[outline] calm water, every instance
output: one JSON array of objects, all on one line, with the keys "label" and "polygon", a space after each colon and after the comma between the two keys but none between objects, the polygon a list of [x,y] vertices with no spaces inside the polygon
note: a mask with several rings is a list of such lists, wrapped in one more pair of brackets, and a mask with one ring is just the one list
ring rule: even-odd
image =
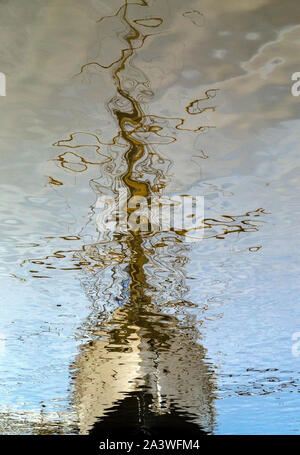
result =
[{"label": "calm water", "polygon": [[[116,426],[153,433],[153,428],[165,426],[215,434],[300,434],[299,361],[296,332],[300,332],[299,287],[299,99],[291,95],[291,74],[299,70],[300,12],[297,0],[226,0],[159,0],[123,2],[115,0],[0,1],[0,71],[6,75],[8,96],[0,98],[1,207],[0,270],[1,307],[0,336],[0,434],[96,433]],[[97,203],[99,196],[115,197],[119,189],[126,189],[128,196],[204,196],[204,218],[201,222],[202,241],[190,242],[188,232],[176,229],[120,233],[99,231],[97,221],[103,214]]]}]

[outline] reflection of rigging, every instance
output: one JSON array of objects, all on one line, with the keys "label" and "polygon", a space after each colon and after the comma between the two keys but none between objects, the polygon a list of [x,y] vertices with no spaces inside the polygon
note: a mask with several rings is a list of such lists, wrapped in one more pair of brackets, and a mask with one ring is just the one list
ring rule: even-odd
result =
[{"label": "reflection of rigging", "polygon": [[[130,232],[129,235],[119,235],[117,240],[125,253],[126,260],[118,264],[119,276],[116,267],[112,272],[111,288],[118,287],[123,299],[118,298],[116,308],[104,323],[93,321],[91,332],[94,336],[90,345],[84,347],[75,364],[75,394],[78,405],[80,431],[85,432],[98,428],[103,430],[107,418],[112,432],[126,409],[126,420],[121,422],[121,427],[146,433],[150,432],[158,416],[169,415],[169,425],[179,419],[181,427],[189,421],[182,416],[191,412],[201,426],[211,430],[213,421],[212,395],[213,381],[203,361],[205,350],[194,341],[196,335],[193,329],[181,330],[176,316],[163,314],[157,298],[162,288],[156,280],[148,280],[147,271],[153,278],[153,269],[159,271],[160,256],[172,255],[174,244],[183,242],[175,232],[162,236],[158,234],[148,237],[138,232]],[[125,187],[129,193],[128,199],[135,196],[150,197],[164,188],[166,176],[165,171],[169,167],[153,148],[154,143],[171,142],[163,133],[170,119],[154,121],[154,116],[144,116],[138,99],[143,99],[147,86],[146,95],[152,94],[148,83],[131,84],[132,90],[123,88],[125,80],[129,87],[125,63],[134,50],[132,41],[140,37],[135,29],[135,33],[128,35],[129,55],[123,57],[114,73],[118,93],[109,104],[109,109],[117,119],[120,130],[119,139],[128,146],[124,154],[126,166],[124,171],[114,179],[110,188]],[[99,282],[92,279],[88,292],[92,295],[103,296]],[[182,275],[180,267],[174,263],[173,274]],[[97,179],[97,188],[102,190],[102,179]],[[154,254],[149,253],[153,247],[155,243],[159,245]],[[110,407],[116,411],[104,417]],[[126,4],[123,19],[129,24],[126,18]],[[114,292],[110,288],[109,301]],[[184,122],[175,122],[175,127]],[[175,255],[175,262],[181,259]],[[179,286],[182,277],[176,282]],[[183,287],[178,293],[185,292]],[[175,402],[180,411],[176,410]],[[96,423],[101,416],[101,421]]]},{"label": "reflection of rigging", "polygon": [[[98,235],[97,240],[76,249],[58,250],[46,257],[27,260],[33,265],[64,270],[84,270],[83,286],[94,306],[94,311],[82,328],[91,340],[83,347],[72,368],[74,372],[75,402],[78,409],[80,433],[102,431],[108,421],[110,426],[116,424],[125,412],[127,421],[120,423],[126,428],[150,432],[157,422],[165,422],[169,415],[169,425],[178,423],[188,431],[213,431],[214,415],[213,403],[215,386],[213,376],[205,360],[205,349],[196,341],[199,337],[190,309],[195,305],[186,299],[187,287],[184,272],[188,252],[184,232],[172,231],[152,234],[131,231],[127,234]],[[156,150],[155,145],[175,143],[178,131],[200,133],[214,126],[205,125],[192,129],[184,127],[185,119],[143,114],[141,104],[150,100],[153,94],[146,76],[133,63],[132,58],[136,50],[141,48],[149,34],[143,34],[138,27],[157,28],[163,24],[163,19],[155,17],[130,21],[127,14],[129,5],[148,6],[144,3],[124,3],[112,18],[118,19],[124,30],[123,38],[127,46],[121,50],[120,57],[107,65],[95,60],[82,66],[80,74],[92,65],[105,69],[112,68],[117,93],[106,105],[118,124],[118,132],[111,142],[104,142],[95,134],[75,131],[66,139],[53,144],[63,150],[54,160],[59,167],[81,174],[95,167],[98,175],[88,180],[96,196],[105,195],[115,196],[120,188],[128,190],[128,198],[142,196],[148,200],[155,194],[162,194],[170,178],[169,171],[171,163]],[[230,233],[257,230],[257,220],[253,221],[252,216],[259,216],[264,210],[259,209],[239,216],[223,215],[216,219],[204,219],[204,228],[212,237],[221,238]],[[208,109],[214,111],[216,106],[201,108],[201,102],[216,97],[216,89],[208,89],[203,98],[191,102],[186,108],[186,114],[197,115]],[[51,185],[63,186],[63,182],[49,176]],[[72,267],[60,266],[61,261],[72,262]],[[34,269],[31,276],[40,277]],[[68,236],[71,241],[81,239]],[[95,206],[90,211],[95,214]]]}]

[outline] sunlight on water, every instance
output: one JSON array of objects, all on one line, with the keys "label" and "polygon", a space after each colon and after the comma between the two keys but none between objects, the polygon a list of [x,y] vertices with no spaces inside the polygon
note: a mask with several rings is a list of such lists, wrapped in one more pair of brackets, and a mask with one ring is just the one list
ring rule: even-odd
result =
[{"label": "sunlight on water", "polygon": [[[1,235],[0,416],[0,434],[88,434],[122,426],[150,434],[156,424],[213,434],[246,434],[299,433],[298,398],[299,360],[293,352],[293,333],[298,332],[298,259],[299,171],[297,148],[299,140],[298,104],[290,92],[291,74],[297,70],[300,29],[296,1],[257,0],[249,2],[185,1],[174,0],[129,2],[97,0],[67,2],[59,0],[46,4],[31,0],[24,6],[15,0],[0,3],[0,35],[6,44],[0,66],[7,79],[6,96],[0,99],[1,125]],[[185,198],[193,201],[204,197],[204,216],[184,211],[185,225],[165,215]],[[116,200],[122,209],[121,229],[111,229]],[[16,20],[25,26],[16,34]]]}]

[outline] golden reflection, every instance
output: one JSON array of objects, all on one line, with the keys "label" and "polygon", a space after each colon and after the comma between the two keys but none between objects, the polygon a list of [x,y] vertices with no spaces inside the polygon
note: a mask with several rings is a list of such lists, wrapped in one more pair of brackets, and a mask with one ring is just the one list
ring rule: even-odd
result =
[{"label": "golden reflection", "polygon": [[[74,399],[78,414],[79,431],[87,434],[130,394],[140,392],[151,396],[151,403],[136,416],[141,428],[151,432],[147,420],[150,416],[178,414],[185,422],[190,419],[207,432],[213,432],[214,414],[215,378],[205,357],[205,350],[199,342],[199,325],[191,310],[197,305],[187,299],[188,288],[184,268],[188,261],[189,247],[185,240],[186,231],[173,229],[168,232],[145,233],[131,230],[126,234],[114,233],[109,237],[100,232],[96,241],[65,250],[60,249],[45,257],[26,260],[22,265],[29,263],[47,268],[68,271],[83,270],[82,286],[93,305],[92,314],[81,328],[82,336],[90,339],[82,347],[72,367],[74,386]],[[132,62],[137,49],[141,48],[150,34],[144,35],[137,27],[159,28],[164,20],[158,17],[130,20],[127,14],[129,5],[147,6],[146,2],[124,3],[114,15],[101,18],[98,22],[118,19],[125,30],[122,38],[126,43],[119,58],[106,65],[97,61],[90,62],[82,66],[79,75],[91,64],[103,69],[112,68],[112,77],[116,87],[116,94],[106,105],[118,125],[118,132],[111,142],[103,142],[98,135],[86,132],[74,132],[66,139],[57,141],[54,146],[64,149],[54,160],[57,165],[71,172],[83,173],[95,166],[99,175],[88,180],[96,196],[117,194],[119,188],[127,189],[127,200],[140,195],[149,200],[154,194],[161,194],[172,177],[170,173],[171,163],[153,146],[161,144],[171,144],[177,140],[178,131],[201,133],[215,126],[203,125],[191,130],[184,127],[185,119],[145,114],[142,105],[154,96],[148,78]],[[240,215],[222,215],[217,219],[204,218],[202,229],[209,233],[207,237],[222,239],[229,234],[257,230],[259,225],[258,217],[264,213],[262,208]],[[186,108],[186,114],[200,114],[207,110],[215,110],[216,106],[202,107],[202,102],[215,97],[218,89],[208,89],[204,97],[191,102]],[[197,26],[202,15],[196,11],[185,13]],[[49,278],[35,268],[31,271],[33,278]],[[70,241],[80,241],[81,235],[60,236]],[[49,184],[60,185],[64,184],[50,177]],[[95,215],[96,203],[91,209],[91,217]],[[128,216],[137,209],[128,208]],[[208,158],[204,153],[199,158]]]},{"label": "golden reflection", "polygon": [[163,20],[162,18],[148,17],[149,18],[141,19],[137,19],[133,21],[135,23],[139,25],[141,25],[145,27],[154,28],[159,26],[162,24]]},{"label": "golden reflection", "polygon": [[216,110],[216,106],[202,107],[199,104],[200,102],[208,100],[215,97],[218,90],[219,89],[210,89],[205,91],[205,98],[197,99],[191,102],[186,108],[187,113],[194,115],[205,112],[207,110],[212,110],[213,112]]},{"label": "golden reflection", "polygon": [[55,179],[50,176],[48,176],[49,180],[48,184],[49,182],[49,184],[58,185],[58,186],[63,185],[63,183]]},{"label": "golden reflection", "polygon": [[183,13],[183,16],[187,18],[195,25],[199,27],[203,26],[204,24],[204,14],[200,12],[197,10],[190,10],[192,11],[187,11]]},{"label": "golden reflection", "polygon": [[[199,426],[207,431],[212,431],[214,418],[213,403],[214,380],[204,360],[206,351],[197,342],[198,335],[196,327],[189,323],[187,314],[181,322],[175,314],[169,315],[162,312],[164,308],[177,308],[189,306],[183,297],[186,287],[181,269],[188,259],[184,254],[185,248],[179,235],[175,233],[161,238],[160,233],[149,238],[139,232],[131,232],[127,235],[115,236],[122,254],[92,244],[86,257],[88,264],[91,256],[99,255],[97,265],[101,267],[104,260],[111,269],[111,282],[103,285],[97,271],[85,284],[86,291],[95,303],[99,300],[106,301],[114,309],[104,317],[103,312],[96,317],[88,331],[92,341],[84,346],[74,365],[75,402],[78,408],[80,433],[90,432],[99,419],[103,419],[107,411],[131,392],[142,389],[152,396],[152,402],[139,418],[143,424],[143,429],[147,428],[147,412],[156,415],[169,413],[175,402],[181,411],[193,415]],[[118,14],[123,11],[123,19],[131,31],[126,37],[128,48],[122,51],[122,57],[113,74],[118,93],[107,105],[118,122],[119,128],[118,140],[112,142],[117,147],[121,138],[128,147],[123,152],[126,165],[124,172],[120,174],[115,172],[114,162],[109,169],[102,169],[102,178],[96,179],[98,191],[107,191],[103,182],[107,173],[114,173],[113,189],[124,185],[128,191],[128,199],[137,196],[149,197],[153,194],[162,192],[167,180],[166,172],[170,165],[153,147],[153,145],[171,143],[177,139],[169,133],[183,125],[185,119],[173,119],[144,114],[140,102],[152,92],[147,80],[139,83],[127,77],[125,64],[136,48],[132,43],[140,38],[140,34],[129,22],[126,16],[127,4],[119,8]],[[134,67],[134,72],[142,79],[144,74]],[[163,20],[156,19],[156,28]],[[145,25],[141,20],[133,22]],[[156,280],[161,275],[162,283]],[[199,131],[204,127],[199,127],[194,131]],[[105,251],[100,260],[101,251]],[[122,148],[117,152],[122,155]],[[112,304],[113,297],[117,304]]]}]

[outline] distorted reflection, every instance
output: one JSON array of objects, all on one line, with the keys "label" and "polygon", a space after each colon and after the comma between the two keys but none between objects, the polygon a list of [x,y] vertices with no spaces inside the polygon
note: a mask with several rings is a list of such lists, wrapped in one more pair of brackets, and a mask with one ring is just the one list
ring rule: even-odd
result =
[{"label": "distorted reflection", "polygon": [[[8,353],[3,364],[3,402],[0,409],[0,432],[40,434],[81,433],[105,434],[118,428],[118,432],[155,436],[169,428],[185,435],[240,431],[239,424],[245,406],[243,431],[259,430],[268,430],[264,415],[258,415],[256,402],[229,401],[235,396],[272,394],[268,414],[278,432],[277,395],[294,386],[292,361],[283,349],[273,318],[288,318],[286,338],[293,327],[293,307],[278,284],[285,281],[289,292],[297,287],[292,261],[280,257],[279,251],[294,255],[295,193],[299,180],[294,169],[297,107],[289,92],[287,77],[296,64],[299,27],[293,13],[295,0],[287,0],[291,12],[283,14],[279,0],[265,0],[216,2],[192,0],[87,2],[90,9],[85,17],[80,0],[74,0],[72,9],[67,2],[56,2],[37,13],[37,34],[26,59],[19,58],[19,43],[13,45],[21,67],[11,77],[11,92],[3,124],[6,131],[3,168],[9,167],[21,143],[25,149],[21,167],[13,166],[9,182],[3,171],[7,200],[4,204],[3,250],[8,263],[0,264],[5,284],[8,276],[13,283],[5,297],[14,303],[12,323],[7,310]],[[191,197],[205,196],[205,217],[195,218],[193,228],[161,227],[154,215],[150,223],[141,206],[129,202],[160,200],[160,211],[178,197]],[[107,229],[115,215],[115,204],[100,205],[99,200],[117,201],[121,193],[126,195],[121,204],[125,211],[125,222],[135,219],[138,230],[129,222],[127,231]],[[286,406],[285,417],[289,430],[294,432],[291,407]],[[283,235],[264,230],[271,218],[274,226],[282,226]],[[30,67],[45,68],[37,84]],[[47,157],[39,152],[53,143]],[[43,60],[48,45],[51,49],[49,61]],[[275,344],[281,357],[272,356]],[[9,18],[15,24],[14,7]],[[17,352],[15,366],[10,362]],[[292,309],[287,317],[286,304]],[[288,129],[289,140],[282,131]],[[64,20],[70,13],[70,24]]]},{"label": "distorted reflection", "polygon": [[[120,409],[125,403],[126,417],[121,413],[114,425],[119,428],[137,430],[151,434],[157,416],[165,415],[169,416],[168,424],[172,427],[178,418],[181,427],[193,417],[200,427],[212,432],[213,424],[213,397],[214,381],[205,362],[205,352],[203,347],[197,343],[197,330],[187,316],[181,322],[174,311],[164,312],[167,307],[182,311],[186,304],[184,300],[185,283],[182,268],[186,260],[184,242],[176,232],[162,233],[147,236],[131,230],[127,236],[114,234],[112,238],[91,245],[79,259],[81,264],[89,263],[91,255],[101,269],[85,279],[85,290],[94,303],[94,308],[99,311],[98,300],[102,307],[111,309],[104,319],[103,310],[98,318],[96,313],[88,330],[93,340],[84,346],[74,365],[75,401],[78,408],[80,432],[86,433],[94,429],[97,421],[116,408]],[[116,64],[113,75],[117,88],[117,93],[106,105],[118,122],[120,130],[110,144],[102,151],[103,144],[97,138],[96,153],[108,158],[101,165],[101,175],[90,182],[96,194],[114,193],[122,186],[126,187],[130,197],[141,196],[148,198],[164,189],[170,165],[154,148],[153,144],[168,143],[177,138],[172,137],[172,130],[185,121],[175,121],[171,127],[172,119],[156,119],[143,113],[141,105],[154,95],[146,77],[130,60],[140,40],[142,44],[147,36],[142,34],[127,20],[127,4],[120,8],[119,13],[127,28],[124,35],[128,47],[122,50],[122,57]],[[77,172],[86,171],[88,164],[98,164],[72,152],[61,153],[58,158],[61,165]],[[147,18],[147,23],[138,20],[134,22],[149,27],[157,27],[164,21],[160,18]],[[75,147],[64,142],[58,141],[57,146]],[[71,162],[73,157],[80,158],[78,163]],[[73,144],[74,134],[69,138]],[[99,259],[104,257],[105,265]]]},{"label": "distorted reflection", "polygon": [[[93,313],[82,329],[89,338],[72,366],[75,390],[74,396],[79,418],[78,425],[81,433],[92,432],[104,427],[107,419],[112,430],[114,425],[120,429],[155,434],[155,428],[164,422],[161,416],[167,416],[167,425],[182,429],[212,432],[214,424],[214,402],[215,381],[213,373],[205,360],[205,350],[199,342],[199,330],[188,310],[196,304],[184,298],[188,289],[185,280],[184,266],[188,261],[189,244],[184,240],[188,231],[172,229],[167,232],[144,232],[129,229],[128,234],[99,231],[97,242],[86,245],[79,251],[68,251],[77,267],[85,270],[85,277],[82,281],[85,291],[93,303]],[[55,160],[58,165],[70,171],[82,174],[95,165],[101,174],[89,179],[89,184],[97,195],[115,196],[121,187],[127,190],[128,198],[143,197],[149,200],[154,194],[162,194],[171,175],[172,161],[164,158],[155,145],[170,144],[177,140],[178,130],[188,133],[200,133],[215,126],[202,124],[194,128],[185,128],[185,118],[174,118],[145,114],[142,107],[154,96],[148,78],[133,62],[134,53],[144,45],[149,34],[144,34],[136,25],[151,28],[159,28],[163,21],[159,16],[130,21],[127,14],[129,5],[126,1],[113,16],[99,20],[111,27],[110,21],[119,20],[125,45],[116,61],[104,64],[97,60],[83,65],[78,77],[91,66],[111,70],[117,93],[107,102],[107,108],[119,126],[117,134],[109,143],[105,143],[94,133],[74,132],[66,139],[57,141],[54,146],[63,148]],[[198,228],[213,231],[207,235],[222,238],[229,233],[257,229],[257,224],[248,219],[251,213],[240,216],[223,215],[218,219],[204,219]],[[218,88],[206,90],[203,98],[192,101],[186,108],[186,114],[196,115],[208,110],[215,111],[216,106],[202,107],[204,102],[216,96]],[[193,11],[185,14],[197,25],[202,16]],[[95,222],[96,204],[91,209],[90,223]],[[64,257],[66,252],[56,252],[55,258]],[[59,181],[51,177],[50,184],[61,185]],[[138,208],[132,207],[128,209],[128,216]],[[104,214],[109,216],[112,206]],[[256,216],[264,210],[257,209]]]}]

